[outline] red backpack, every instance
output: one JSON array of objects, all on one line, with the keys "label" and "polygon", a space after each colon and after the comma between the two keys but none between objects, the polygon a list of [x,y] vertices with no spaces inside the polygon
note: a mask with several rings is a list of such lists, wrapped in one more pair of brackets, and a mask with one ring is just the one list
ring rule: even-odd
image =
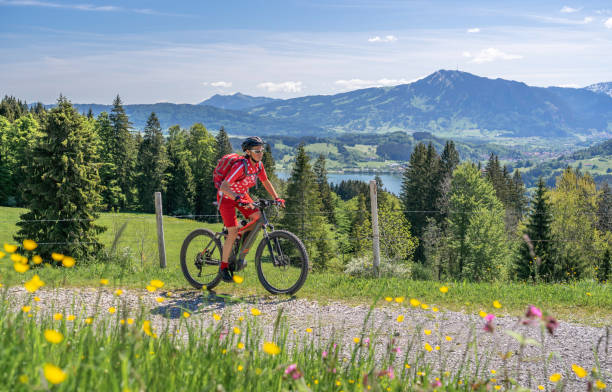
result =
[{"label": "red backpack", "polygon": [[258,168],[257,172],[252,174],[248,174],[248,160],[243,156],[236,153],[232,153],[224,156],[219,160],[216,166],[214,171],[213,178],[214,184],[216,189],[219,189],[226,176],[237,161],[242,161],[244,169],[244,174],[241,180],[248,175],[258,175],[261,170],[261,162],[258,163]]}]

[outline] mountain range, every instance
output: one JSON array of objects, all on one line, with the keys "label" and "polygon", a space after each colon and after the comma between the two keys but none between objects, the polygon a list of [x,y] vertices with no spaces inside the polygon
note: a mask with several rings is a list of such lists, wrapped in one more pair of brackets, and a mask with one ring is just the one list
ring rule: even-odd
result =
[{"label": "mountain range", "polygon": [[[198,105],[161,103],[149,105],[124,105],[125,109],[136,129],[142,129],[149,114],[155,111],[164,129],[175,124],[186,127],[200,121],[209,129],[215,131],[222,126],[231,134],[258,134],[309,135],[324,136],[339,132],[376,133],[394,131],[426,131],[435,134],[441,131],[485,130],[512,137],[561,137],[605,132],[612,133],[612,82],[593,85],[586,88],[534,87],[521,82],[502,79],[490,79],[459,71],[440,70],[413,83],[388,87],[368,88],[332,95],[317,95],[282,100],[263,97],[253,97],[239,93],[227,96],[216,95]],[[102,111],[110,111],[111,105],[76,104],[78,111],[87,112],[90,107],[95,115]]]}]

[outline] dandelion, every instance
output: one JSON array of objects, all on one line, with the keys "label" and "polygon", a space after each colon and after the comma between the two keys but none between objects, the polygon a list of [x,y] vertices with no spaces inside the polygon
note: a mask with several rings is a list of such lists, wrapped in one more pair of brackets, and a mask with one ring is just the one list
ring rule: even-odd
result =
[{"label": "dandelion", "polygon": [[6,254],[4,252],[0,251],[0,259],[4,258]]},{"label": "dandelion", "polygon": [[45,285],[45,283],[41,280],[37,274],[33,276],[31,280],[26,282],[24,285],[25,289],[31,293],[32,293],[36,292],[39,288]]},{"label": "dandelion", "polygon": [[561,380],[562,376],[560,373],[553,373],[549,378],[550,381],[554,383],[555,383]]},{"label": "dandelion", "polygon": [[150,285],[158,289],[162,288],[164,286],[164,282],[160,281],[162,280],[155,279],[150,281]]},{"label": "dandelion", "polygon": [[445,340],[449,342],[452,341],[452,337],[450,336],[445,336]]},{"label": "dandelion", "polygon": [[441,286],[439,289],[440,292],[444,294],[448,292],[448,290],[449,290],[447,286]]},{"label": "dandelion", "polygon": [[263,351],[268,354],[271,355],[276,355],[280,353],[280,349],[275,343],[271,342],[265,342],[263,345]]},{"label": "dandelion", "polygon": [[412,298],[411,300],[410,298],[410,305],[414,307],[418,307],[420,305],[420,301],[416,299]]},{"label": "dandelion", "polygon": [[576,375],[580,378],[584,378],[587,374],[586,370],[580,366],[576,364],[572,364],[572,369]]},{"label": "dandelion", "polygon": [[312,333],[312,329],[310,328],[306,328],[306,332],[308,333]]},{"label": "dandelion", "polygon": [[123,319],[122,319],[118,322],[122,325],[126,324],[125,323],[125,320]]},{"label": "dandelion", "polygon": [[604,389],[606,388],[606,384],[601,381],[602,380],[597,380],[595,383],[595,387],[599,389]]},{"label": "dandelion", "polygon": [[29,265],[28,264],[14,263],[14,270],[20,273],[24,273],[30,269]]},{"label": "dandelion", "polygon": [[76,316],[74,315],[68,315],[67,318],[68,321],[72,321],[76,319]]},{"label": "dandelion", "polygon": [[92,324],[93,320],[93,318],[89,317],[84,320],[86,324]]},{"label": "dandelion", "polygon": [[233,275],[233,281],[238,284],[239,284],[243,283],[244,279],[243,277],[237,275]]},{"label": "dandelion", "polygon": [[358,337],[354,337],[356,338],[353,338],[354,343],[358,344],[360,342],[360,338]]},{"label": "dandelion", "polygon": [[234,334],[239,335],[241,332],[240,328],[236,327],[234,327],[233,330]]},{"label": "dandelion", "polygon": [[190,313],[186,312],[185,310],[183,313],[183,317],[185,318],[189,318],[190,317]]},{"label": "dandelion", "polygon": [[74,266],[75,264],[75,259],[69,256],[67,256],[62,259],[62,265],[67,268],[70,268]]},{"label": "dandelion", "polygon": [[36,242],[32,240],[27,239],[23,241],[23,246],[25,250],[31,251],[35,249],[38,246]]},{"label": "dandelion", "polygon": [[156,335],[152,332],[151,327],[151,322],[147,320],[146,319],[143,323],[143,325],[142,330],[149,336],[155,337]]},{"label": "dandelion", "polygon": [[243,366],[241,365],[240,364],[237,368],[238,371],[242,371],[243,370]]},{"label": "dandelion", "polygon": [[108,310],[108,311],[110,314],[114,314],[116,312],[116,308],[114,307],[110,307]]},{"label": "dandelion", "polygon": [[57,253],[53,252],[51,256],[54,261],[62,261],[65,256],[62,254]]},{"label": "dandelion", "polygon": [[589,296],[593,295],[589,292],[586,292],[587,297],[588,296]]},{"label": "dandelion", "polygon": [[241,350],[243,350],[245,347],[244,343],[240,342],[237,344],[237,348]]},{"label": "dandelion", "polygon": [[257,316],[261,315],[261,311],[256,308],[251,308],[250,311],[253,316]]},{"label": "dandelion", "polygon": [[53,330],[48,329],[44,331],[44,336],[47,341],[54,344],[58,344],[62,342],[64,338],[63,334],[60,332]]},{"label": "dandelion", "polygon": [[421,308],[425,310],[429,309],[429,306],[426,304],[421,304]]},{"label": "dandelion", "polygon": [[17,250],[17,246],[15,245],[4,243],[4,250],[8,253],[13,253]]},{"label": "dandelion", "polygon": [[33,298],[35,300],[33,301],[39,302],[40,300],[41,299],[37,296]]},{"label": "dandelion", "polygon": [[479,313],[479,315],[481,318],[485,318],[486,317],[488,313],[485,312],[481,310]]},{"label": "dandelion", "polygon": [[23,305],[22,310],[24,313],[29,313],[31,310],[31,306],[24,306]]},{"label": "dandelion", "polygon": [[424,331],[425,336],[426,335],[431,335],[431,332],[433,331],[426,329]]},{"label": "dandelion", "polygon": [[404,317],[403,315],[399,315],[396,320],[396,321],[400,323],[404,321]]},{"label": "dandelion", "polygon": [[405,364],[405,368],[408,369],[412,368],[411,367],[411,365],[407,364]]},{"label": "dandelion", "polygon": [[165,298],[161,297],[157,297],[156,300],[159,304],[160,303],[164,302]]},{"label": "dandelion", "polygon": [[385,301],[388,302],[392,302],[393,300],[393,298],[388,296],[386,298],[385,296]]},{"label": "dandelion", "polygon": [[27,375],[21,375],[19,378],[20,383],[25,384],[27,384],[29,381],[29,379]]},{"label": "dandelion", "polygon": [[440,346],[436,345],[435,348],[435,350],[440,350]]},{"label": "dandelion", "polygon": [[217,315],[219,314],[213,313],[213,315],[212,315],[214,320],[217,321],[219,321],[221,318],[221,316]]},{"label": "dandelion", "polygon": [[53,319],[57,321],[62,320],[63,318],[63,314],[61,313],[56,313],[53,315]]},{"label": "dandelion", "polygon": [[543,390],[546,388],[542,385],[538,385],[537,389],[538,388],[539,390]]},{"label": "dandelion", "polygon": [[501,390],[501,386],[500,385],[496,385],[494,386],[495,390]]},{"label": "dandelion", "polygon": [[43,260],[41,256],[37,255],[34,255],[32,259],[33,263],[37,265],[41,264]]},{"label": "dandelion", "polygon": [[396,297],[395,300],[396,303],[401,303],[406,299],[402,296],[400,297]]},{"label": "dandelion", "polygon": [[132,325],[134,323],[134,319],[132,318],[128,318],[127,320],[127,324],[130,325]]},{"label": "dandelion", "polygon": [[103,278],[99,280],[100,284],[104,285],[108,285],[109,284],[109,280],[104,278]]},{"label": "dandelion", "polygon": [[428,343],[426,343],[424,347],[426,351],[427,350],[429,352],[431,352],[433,350],[432,346]]},{"label": "dandelion", "polygon": [[54,365],[48,363],[44,365],[43,370],[44,375],[48,382],[55,385],[65,381],[67,374],[60,368]]},{"label": "dandelion", "polygon": [[501,303],[499,301],[496,300],[493,302],[493,306],[498,309],[502,307]]},{"label": "dandelion", "polygon": [[116,291],[115,289],[114,295],[119,296],[121,296],[123,294],[123,290],[121,289],[117,289]]},{"label": "dandelion", "polygon": [[155,292],[157,289],[157,287],[151,285],[147,285],[146,288],[149,292]]},{"label": "dandelion", "polygon": [[492,369],[490,370],[491,374],[496,374],[496,370],[494,369]]}]

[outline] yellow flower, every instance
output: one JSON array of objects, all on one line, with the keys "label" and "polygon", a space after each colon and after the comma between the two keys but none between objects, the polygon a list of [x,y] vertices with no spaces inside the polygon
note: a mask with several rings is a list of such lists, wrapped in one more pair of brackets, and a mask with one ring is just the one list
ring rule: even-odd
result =
[{"label": "yellow flower", "polygon": [[606,388],[606,384],[601,381],[602,380],[597,380],[595,383],[596,388],[600,389],[604,389]]},{"label": "yellow flower", "polygon": [[494,302],[493,300],[493,306],[498,309],[502,307],[501,303],[499,301],[495,300]]},{"label": "yellow flower", "polygon": [[243,366],[241,365],[240,364],[237,368],[238,371],[242,371],[243,370]]},{"label": "yellow flower", "polygon": [[6,254],[4,252],[0,251],[0,259],[2,259]]},{"label": "yellow flower", "polygon": [[560,373],[555,373],[551,375],[549,379],[550,381],[555,383],[562,379],[562,375]]},{"label": "yellow flower", "polygon": [[147,285],[146,288],[149,292],[153,292],[157,290],[157,287],[151,285]]},{"label": "yellow flower", "polygon": [[185,310],[183,313],[183,317],[185,318],[189,318],[190,317],[190,313],[186,312]]},{"label": "yellow flower", "polygon": [[160,281],[162,280],[155,279],[150,281],[150,285],[159,289],[160,287],[161,289],[164,285],[164,282]]},{"label": "yellow flower", "polygon": [[244,316],[240,316],[238,319],[239,321],[243,321],[244,320]]},{"label": "yellow flower", "polygon": [[240,335],[241,331],[238,327],[234,327],[233,330],[234,334],[238,335],[239,333]]},{"label": "yellow flower", "polygon": [[487,315],[487,313],[481,310],[479,313],[479,315],[481,318],[485,318]]},{"label": "yellow flower", "polygon": [[437,307],[433,307],[432,310],[434,312],[438,312],[439,310]]},{"label": "yellow flower", "polygon": [[30,269],[29,265],[28,264],[14,263],[14,270],[20,273],[24,273]]},{"label": "yellow flower", "polygon": [[396,321],[401,323],[402,322],[404,321],[404,317],[403,315],[399,315],[396,320]]},{"label": "yellow flower", "polygon": [[263,351],[268,354],[271,355],[276,355],[280,353],[280,349],[275,343],[271,342],[265,342],[263,345]]},{"label": "yellow flower", "polygon": [[63,318],[63,314],[61,313],[56,313],[53,315],[53,319],[57,321],[62,320]]},{"label": "yellow flower", "polygon": [[400,297],[396,297],[395,300],[396,303],[401,303],[403,302],[405,298],[402,296]]},{"label": "yellow flower", "polygon": [[245,347],[244,343],[241,342],[237,344],[237,348],[241,350],[243,350]]},{"label": "yellow flower", "polygon": [[452,337],[450,336],[445,336],[446,341],[450,341],[448,342],[452,341]]},{"label": "yellow flower", "polygon": [[132,318],[128,318],[127,320],[127,324],[130,325],[132,325],[134,323],[134,319]]},{"label": "yellow flower", "polygon": [[62,333],[54,330],[47,329],[44,333],[44,336],[47,341],[51,343],[57,344],[63,341],[64,337]]},{"label": "yellow flower", "polygon": [[496,370],[494,369],[492,369],[490,370],[491,374],[496,374]]},{"label": "yellow flower", "polygon": [[4,250],[8,253],[13,253],[17,250],[17,246],[15,245],[4,243]]},{"label": "yellow flower", "polygon": [[143,322],[143,326],[142,328],[145,333],[149,336],[151,336],[155,337],[151,330],[151,325],[150,321],[146,320]]},{"label": "yellow flower", "polygon": [[586,292],[587,297],[588,296],[591,296],[591,293],[590,292]]},{"label": "yellow flower", "polygon": [[448,288],[447,286],[441,286],[439,289],[440,292],[443,293],[447,293],[449,289]]},{"label": "yellow flower", "polygon": [[542,385],[538,385],[537,389],[538,388],[539,390],[543,390],[546,388]]},{"label": "yellow flower", "polygon": [[44,375],[48,382],[55,385],[65,381],[67,376],[65,372],[60,368],[54,365],[46,363],[43,368]]},{"label": "yellow flower", "polygon": [[108,285],[109,284],[109,280],[104,278],[103,278],[99,280],[100,284],[104,285]]},{"label": "yellow flower", "polygon": [[75,264],[75,259],[69,256],[67,256],[62,259],[62,263],[64,267],[69,268],[73,267]]},{"label": "yellow flower", "polygon": [[22,309],[23,312],[26,313],[30,312],[31,310],[31,306],[23,306]]},{"label": "yellow flower", "polygon": [[257,368],[256,367],[255,372],[257,375],[261,375],[262,371],[262,370],[261,368]]},{"label": "yellow flower", "polygon": [[500,385],[496,385],[494,386],[495,390],[500,390],[501,388],[501,386]]},{"label": "yellow flower", "polygon": [[37,296],[33,298],[35,300],[33,301],[39,302],[40,300],[41,299]]},{"label": "yellow flower", "polygon": [[116,308],[114,307],[110,307],[108,310],[110,314],[114,314],[116,312]]},{"label": "yellow flower", "polygon": [[33,263],[37,265],[41,264],[43,260],[41,256],[37,255],[34,255],[32,259]]},{"label": "yellow flower", "polygon": [[25,289],[31,293],[32,293],[36,292],[39,288],[45,285],[45,283],[41,280],[37,274],[33,276],[31,280],[26,282],[24,285]]},{"label": "yellow flower", "polygon": [[122,319],[119,321],[121,325],[124,325],[125,324],[125,320],[123,319]]},{"label": "yellow flower", "polygon": [[308,333],[312,333],[312,329],[310,328],[306,328],[306,332]]},{"label": "yellow flower", "polygon": [[410,302],[411,306],[416,307],[420,305],[420,301],[419,301],[416,299],[412,298],[411,300],[410,298]]},{"label": "yellow flower", "polygon": [[52,253],[52,255],[51,256],[54,261],[59,261],[63,260],[64,256],[63,254],[56,253]]},{"label": "yellow flower", "polygon": [[392,302],[393,300],[393,298],[388,296],[386,298],[385,296],[385,301],[388,302]]},{"label": "yellow flower", "polygon": [[221,316],[217,315],[219,314],[213,313],[213,317],[215,321],[219,321],[221,318]]},{"label": "yellow flower", "polygon": [[358,337],[356,337],[353,339],[354,343],[358,344],[360,342],[360,338]]},{"label": "yellow flower", "polygon": [[407,364],[405,364],[405,368],[408,369],[412,368],[411,367],[411,365]]},{"label": "yellow flower", "polygon": [[11,261],[15,262],[21,262],[22,258],[23,257],[19,254],[15,253],[13,255],[12,253],[10,257]]},{"label": "yellow flower", "polygon": [[38,246],[36,242],[32,240],[27,239],[23,241],[23,248],[29,251],[33,250]]},{"label": "yellow flower", "polygon": [[580,378],[584,378],[587,374],[586,370],[580,366],[576,364],[572,364],[572,369],[576,375]]},{"label": "yellow flower", "polygon": [[29,379],[27,375],[21,375],[19,378],[20,383],[25,384],[27,384],[29,381]]},{"label": "yellow flower", "polygon": [[160,303],[164,302],[165,298],[161,297],[157,297],[156,300],[159,304]]},{"label": "yellow flower", "polygon": [[425,310],[426,310],[430,307],[426,304],[421,304],[421,308]]},{"label": "yellow flower", "polygon": [[236,275],[233,275],[233,281],[238,284],[244,283],[243,282],[244,278],[240,276]]},{"label": "yellow flower", "polygon": [[426,329],[424,331],[425,336],[426,335],[431,335],[431,332],[433,331]]},{"label": "yellow flower", "polygon": [[89,317],[85,319],[85,323],[88,324],[92,324],[93,320],[91,317]]},{"label": "yellow flower", "polygon": [[436,345],[435,348],[435,350],[440,350],[440,346]]},{"label": "yellow flower", "polygon": [[256,308],[251,308],[250,311],[253,316],[257,316],[261,314],[260,310],[259,310]]},{"label": "yellow flower", "polygon": [[75,320],[76,316],[74,315],[68,315],[67,318],[68,321],[72,321]]},{"label": "yellow flower", "polygon": [[432,346],[428,343],[426,343],[424,347],[426,351],[427,350],[429,352],[431,352],[433,350]]},{"label": "yellow flower", "polygon": [[115,290],[114,294],[117,296],[119,296],[123,294],[123,293],[122,289],[119,289]]}]

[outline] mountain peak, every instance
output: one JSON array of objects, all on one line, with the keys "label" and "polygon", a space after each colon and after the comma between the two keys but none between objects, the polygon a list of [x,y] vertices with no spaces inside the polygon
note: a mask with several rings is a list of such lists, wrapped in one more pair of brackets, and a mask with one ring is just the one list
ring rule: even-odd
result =
[{"label": "mountain peak", "polygon": [[208,105],[223,109],[238,110],[243,110],[277,101],[279,100],[266,97],[254,97],[238,92],[232,95],[223,95],[217,94],[206,100],[198,104],[201,105]]},{"label": "mountain peak", "polygon": [[601,83],[598,83],[585,87],[585,89],[589,90],[596,93],[600,93],[608,95],[612,98],[612,82],[605,82]]}]

